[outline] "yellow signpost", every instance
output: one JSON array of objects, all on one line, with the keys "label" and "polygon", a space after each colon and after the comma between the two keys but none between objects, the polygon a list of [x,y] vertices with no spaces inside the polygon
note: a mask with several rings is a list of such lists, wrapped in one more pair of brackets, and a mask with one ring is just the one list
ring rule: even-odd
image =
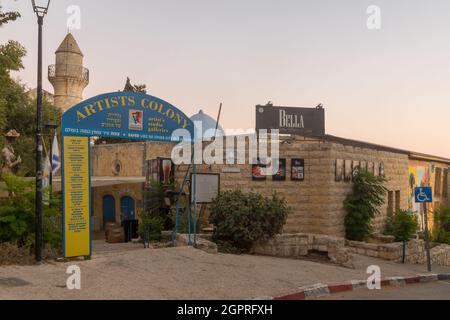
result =
[{"label": "yellow signpost", "polygon": [[65,234],[64,241],[64,256],[68,257],[91,256],[90,239],[90,200],[89,147],[89,137],[79,137],[65,136],[63,141],[64,145],[64,221]]}]

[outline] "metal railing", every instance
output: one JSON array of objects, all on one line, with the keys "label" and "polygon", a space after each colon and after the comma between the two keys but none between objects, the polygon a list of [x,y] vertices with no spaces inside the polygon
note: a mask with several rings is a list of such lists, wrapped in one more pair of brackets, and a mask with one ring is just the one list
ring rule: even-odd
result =
[{"label": "metal railing", "polygon": [[88,69],[81,66],[75,65],[66,64],[63,64],[59,65],[49,65],[48,70],[48,78],[50,79],[60,77],[68,77],[77,79],[89,82],[89,71]]}]

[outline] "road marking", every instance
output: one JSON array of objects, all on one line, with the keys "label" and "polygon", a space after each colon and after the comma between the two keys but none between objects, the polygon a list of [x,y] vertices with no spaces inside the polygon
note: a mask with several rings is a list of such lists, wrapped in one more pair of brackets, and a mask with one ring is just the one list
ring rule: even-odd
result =
[{"label": "road marking", "polygon": [[446,285],[450,285],[450,282],[444,281],[439,281],[439,283],[446,284]]}]

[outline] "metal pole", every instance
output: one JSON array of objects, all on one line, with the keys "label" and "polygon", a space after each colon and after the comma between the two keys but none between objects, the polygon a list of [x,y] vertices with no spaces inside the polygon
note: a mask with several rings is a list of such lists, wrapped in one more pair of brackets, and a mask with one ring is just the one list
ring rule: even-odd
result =
[{"label": "metal pole", "polygon": [[42,154],[43,150],[42,139],[42,35],[43,17],[38,15],[38,70],[37,79],[38,83],[37,88],[37,103],[36,126],[36,178],[35,217],[35,258],[37,262],[41,262],[43,258],[42,256],[43,248],[43,230],[42,207]]},{"label": "metal pole", "polygon": [[193,203],[194,209],[193,207],[194,215],[194,248],[197,244],[197,231],[196,227],[197,221],[197,208],[196,189],[196,184],[197,178],[196,180],[197,170],[196,165],[194,162],[193,179],[193,194],[194,200],[193,198]]},{"label": "metal pole", "polygon": [[428,216],[427,207],[427,203],[424,203],[424,210],[425,228],[425,232],[424,236],[425,240],[425,246],[427,258],[427,264],[428,272],[432,272],[431,263],[430,248],[429,241],[428,222]]}]

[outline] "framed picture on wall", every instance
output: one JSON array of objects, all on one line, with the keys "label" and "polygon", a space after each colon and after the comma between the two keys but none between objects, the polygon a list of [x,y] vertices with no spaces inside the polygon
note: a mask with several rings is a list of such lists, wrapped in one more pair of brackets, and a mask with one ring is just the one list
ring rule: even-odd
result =
[{"label": "framed picture on wall", "polygon": [[286,179],[286,159],[279,159],[278,162],[278,170],[272,177],[273,180],[276,181],[285,181]]},{"label": "framed picture on wall", "polygon": [[291,180],[296,181],[303,181],[305,178],[305,163],[304,159],[291,159]]},{"label": "framed picture on wall", "polygon": [[159,169],[158,167],[159,175],[159,182],[165,185],[171,184],[174,180],[174,176],[175,168],[174,164],[170,158],[158,158],[158,163]]},{"label": "framed picture on wall", "polygon": [[262,181],[266,180],[265,170],[267,166],[264,164],[258,159],[257,162],[257,164],[253,164],[252,167],[252,180],[255,181]]},{"label": "framed picture on wall", "polygon": [[352,181],[353,175],[352,164],[352,160],[345,160],[344,171],[344,180],[348,182],[348,181]]},{"label": "framed picture on wall", "polygon": [[174,174],[175,170],[175,166],[171,159],[167,158],[156,158],[158,159],[147,160],[147,170],[146,177],[147,186],[150,186],[152,180],[153,181],[167,185],[173,182],[175,176]]},{"label": "framed picture on wall", "polygon": [[337,159],[336,161],[335,176],[335,180],[338,182],[343,181],[345,177],[344,174],[344,160],[342,159]]}]

